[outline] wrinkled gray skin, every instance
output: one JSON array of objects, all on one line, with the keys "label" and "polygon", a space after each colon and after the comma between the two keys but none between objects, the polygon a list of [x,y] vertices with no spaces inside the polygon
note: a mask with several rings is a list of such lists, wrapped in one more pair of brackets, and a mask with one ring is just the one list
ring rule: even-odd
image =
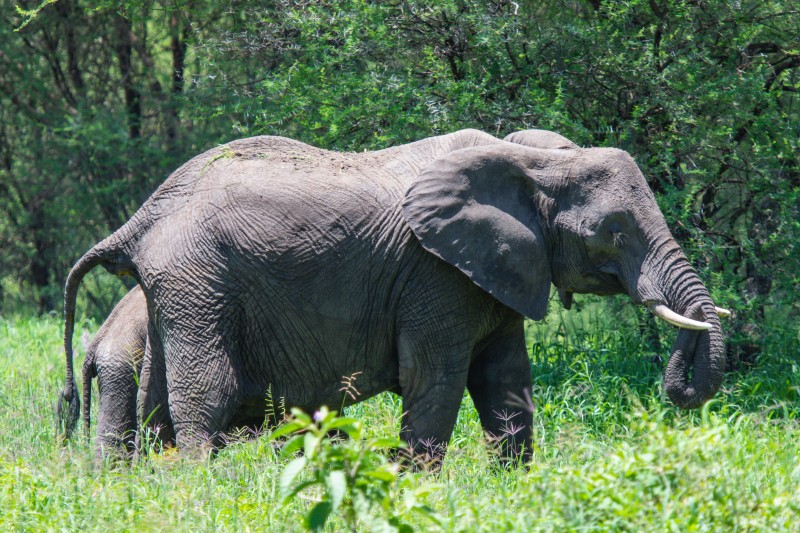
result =
[{"label": "wrinkled gray skin", "polygon": [[[146,298],[138,285],[124,296],[95,335],[88,347],[82,370],[83,378],[83,418],[85,435],[89,437],[91,422],[91,384],[93,377],[98,379],[99,400],[95,451],[98,458],[108,456],[124,458],[132,455],[141,439],[139,434],[140,420],[145,421],[150,434],[158,439],[160,445],[170,445],[174,439],[174,431],[168,416],[159,414],[156,408],[167,410],[166,384],[149,379],[152,371],[149,365],[142,367],[147,345],[148,318]],[[147,376],[146,392],[150,394],[151,403],[140,419],[137,415],[137,400],[141,372]],[[262,426],[263,416],[260,420],[255,420],[245,427],[254,432]],[[160,380],[166,378],[160,373]],[[226,429],[243,429],[239,427]]]},{"label": "wrinkled gray skin", "polygon": [[[83,409],[84,432],[88,436],[90,431],[91,389],[91,380],[96,377],[100,396],[98,409],[97,436],[95,443],[96,455],[129,456],[134,450],[137,425],[137,396],[139,389],[138,384],[147,343],[147,304],[141,288],[137,286],[120,301],[96,334],[88,348],[83,367]],[[145,385],[142,398],[147,398],[148,406],[143,406],[142,420],[157,420],[160,425],[149,424],[150,429],[167,443],[175,436],[167,416],[160,416],[155,409],[166,409],[167,403],[165,384],[155,382],[151,377],[152,370],[149,364],[145,371]],[[558,134],[543,130],[528,130],[509,135],[505,140],[538,148],[578,148],[575,144]],[[259,427],[260,421],[253,420],[250,427]]]},{"label": "wrinkled gray skin", "polygon": [[[84,432],[88,436],[90,431],[91,389],[91,379],[97,378],[100,397],[98,410],[97,437],[95,441],[96,455],[129,456],[134,450],[138,426],[136,409],[139,377],[146,348],[148,315],[146,300],[141,288],[136,286],[118,304],[96,334],[88,348],[83,367],[83,410]],[[149,424],[150,431],[154,431],[165,444],[175,437],[168,416],[159,415],[156,409],[166,409],[167,403],[165,384],[155,382],[151,377],[152,370],[149,363],[145,370],[145,386],[142,393],[148,404],[142,407],[142,419],[150,421],[157,420],[159,425]],[[528,130],[509,135],[505,140],[538,148],[578,148],[575,144],[558,134],[543,130]],[[250,428],[260,426],[260,420],[252,420]]]},{"label": "wrinkled gray skin", "polygon": [[[685,316],[712,323],[711,331],[680,331],[664,381],[671,399],[681,407],[697,407],[713,396],[721,382],[725,361],[721,329],[710,297],[672,237],[639,168],[627,153],[613,149],[542,149],[499,140],[476,130],[463,131],[373,153],[335,153],[274,136],[239,140],[197,156],[172,174],[123,227],[86,253],[72,269],[65,290],[67,377],[61,408],[73,411],[72,340],[75,295],[82,277],[97,264],[116,274],[132,274],[144,289],[150,317],[145,367],[164,373],[169,410],[179,446],[195,449],[221,444],[221,432],[234,421],[263,417],[265,391],[305,410],[342,403],[341,379],[358,372],[359,401],[388,389],[403,395],[403,436],[416,452],[440,456],[451,434],[464,388],[470,392],[487,433],[504,438],[504,455],[513,456],[530,443],[532,415],[509,400],[523,396],[532,384],[523,333],[523,317],[544,318],[551,282],[564,291],[603,294],[627,293],[635,303],[662,303]],[[139,393],[139,410],[148,405],[147,394]]]},{"label": "wrinkled gray skin", "polygon": [[[137,401],[141,373],[150,374],[150,368],[142,369],[147,346],[148,317],[147,304],[143,291],[137,285],[120,301],[95,335],[87,350],[83,366],[83,412],[84,432],[88,439],[91,423],[91,380],[96,377],[98,381],[99,401],[95,451],[98,458],[106,456],[130,457],[139,438],[140,420],[147,421],[147,427],[153,436],[157,436],[161,444],[170,444],[175,437],[168,415],[156,411],[167,409],[166,394],[166,384],[150,382],[149,389],[161,392],[163,396],[160,405],[152,405],[141,419],[137,411]],[[69,432],[74,430],[74,421],[69,421]]]}]

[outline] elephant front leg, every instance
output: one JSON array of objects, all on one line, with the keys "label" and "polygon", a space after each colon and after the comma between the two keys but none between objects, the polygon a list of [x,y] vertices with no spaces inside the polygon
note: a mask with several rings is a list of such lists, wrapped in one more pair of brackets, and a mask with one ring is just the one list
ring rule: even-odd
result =
[{"label": "elephant front leg", "polygon": [[500,444],[502,457],[506,460],[516,459],[522,453],[525,460],[530,460],[532,428],[532,409],[527,406],[531,388],[530,363],[525,345],[524,331],[521,318],[519,324],[481,349],[472,362],[469,369],[467,387],[479,414],[482,426],[489,439]]},{"label": "elephant front leg", "polygon": [[[435,469],[439,468],[453,430],[466,386],[468,358],[464,354],[470,350],[450,351],[450,356],[443,356],[444,346],[418,346],[415,350],[406,345],[400,350],[400,382],[403,400],[403,411],[401,437],[409,446],[412,460],[416,465]],[[447,339],[435,339],[434,344],[448,345]]]},{"label": "elephant front leg", "polygon": [[435,469],[440,467],[457,418],[466,383],[466,372],[460,372],[454,375],[441,374],[436,381],[426,379],[417,381],[414,385],[403,390],[403,410],[401,437],[409,446],[412,460],[418,466]]}]

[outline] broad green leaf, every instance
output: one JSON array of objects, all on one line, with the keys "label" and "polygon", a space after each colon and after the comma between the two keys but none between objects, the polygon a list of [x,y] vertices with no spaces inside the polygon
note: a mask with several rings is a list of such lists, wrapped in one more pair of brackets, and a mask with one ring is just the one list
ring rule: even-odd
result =
[{"label": "broad green leaf", "polygon": [[329,423],[325,425],[323,429],[326,430],[341,429],[347,431],[344,427],[351,425],[356,426],[360,426],[361,422],[356,419],[348,417],[338,417]]},{"label": "broad green leaf", "polygon": [[345,472],[340,470],[336,470],[329,473],[325,478],[325,483],[331,502],[333,510],[337,510],[341,504],[345,496],[347,489],[347,481]]},{"label": "broad green leaf", "polygon": [[317,447],[320,442],[321,437],[311,432],[307,432],[304,436],[303,446],[305,455],[309,460],[313,459],[317,451]]},{"label": "broad green leaf", "polygon": [[380,480],[382,481],[391,482],[396,479],[397,475],[396,473],[383,469],[377,470],[368,470],[360,472],[359,471],[359,475],[362,476]]},{"label": "broad green leaf", "polygon": [[304,435],[295,435],[287,441],[281,449],[280,453],[280,457],[284,458],[288,457],[296,452],[302,448],[304,440]]},{"label": "broad green leaf", "polygon": [[301,423],[307,426],[311,424],[312,420],[310,416],[300,409],[296,408],[291,408],[291,413],[294,418]]},{"label": "broad green leaf", "polygon": [[328,517],[331,513],[333,509],[332,508],[331,502],[325,501],[321,501],[315,505],[307,515],[306,520],[307,524],[307,528],[314,531],[318,531],[322,529]]},{"label": "broad green leaf", "polygon": [[296,421],[293,421],[282,424],[269,434],[267,438],[271,440],[276,440],[280,438],[295,432],[301,429],[306,426]]},{"label": "broad green leaf", "polygon": [[284,469],[281,474],[279,481],[279,488],[281,495],[285,498],[291,494],[291,486],[297,476],[303,469],[307,463],[306,457],[298,457],[290,462]]}]

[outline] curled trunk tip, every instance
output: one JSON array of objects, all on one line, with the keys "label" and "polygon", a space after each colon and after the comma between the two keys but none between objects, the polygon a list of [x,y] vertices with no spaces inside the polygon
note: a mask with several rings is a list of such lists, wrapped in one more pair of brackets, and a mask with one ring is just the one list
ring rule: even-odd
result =
[{"label": "curled trunk tip", "polygon": [[709,307],[703,317],[712,325],[711,329],[702,331],[683,329],[679,331],[664,377],[665,389],[671,401],[679,407],[686,409],[698,408],[714,396],[719,389],[723,380],[726,363],[724,343],[718,316],[714,311],[714,307]]}]

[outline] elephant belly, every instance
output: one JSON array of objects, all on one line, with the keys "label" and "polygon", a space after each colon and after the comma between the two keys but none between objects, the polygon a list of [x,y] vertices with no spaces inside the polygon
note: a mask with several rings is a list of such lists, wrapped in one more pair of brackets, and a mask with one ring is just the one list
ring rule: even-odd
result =
[{"label": "elephant belly", "polygon": [[[248,397],[263,396],[269,386],[274,398],[279,398],[289,405],[312,409],[324,404],[333,407],[362,400],[398,385],[398,360],[396,346],[396,303],[404,282],[401,266],[405,263],[398,255],[403,243],[395,242],[395,246],[384,246],[372,239],[341,236],[334,237],[327,232],[327,240],[318,235],[292,247],[280,245],[281,239],[289,239],[285,234],[272,239],[270,247],[232,259],[229,268],[238,271],[234,277],[238,282],[237,300],[241,307],[244,329],[240,334]],[[343,391],[347,382],[354,385],[349,395]]]},{"label": "elephant belly", "polygon": [[245,306],[244,359],[245,405],[255,404],[254,411],[264,406],[258,403],[269,395],[274,403],[311,410],[326,405],[333,408],[363,400],[398,385],[398,369],[397,352],[393,345],[393,326],[387,317],[370,316],[370,304],[364,303],[354,309],[339,309],[344,299],[335,298],[325,301],[316,301],[308,295],[314,290],[290,291],[284,284],[283,291],[269,290],[268,304],[259,298]]}]

